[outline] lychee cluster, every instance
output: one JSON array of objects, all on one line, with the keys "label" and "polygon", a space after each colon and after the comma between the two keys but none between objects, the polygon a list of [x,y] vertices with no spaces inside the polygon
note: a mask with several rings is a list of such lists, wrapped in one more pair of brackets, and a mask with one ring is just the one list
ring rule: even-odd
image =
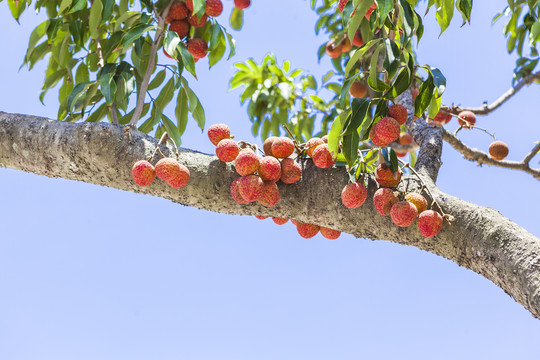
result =
[{"label": "lychee cluster", "polygon": [[155,167],[148,161],[144,160],[139,160],[133,165],[132,174],[133,179],[136,184],[142,187],[148,186],[152,183],[156,176],[166,182],[170,186],[176,189],[183,187],[188,183],[190,176],[189,168],[179,163],[176,159],[167,157],[158,161]]},{"label": "lychee cluster", "polygon": [[[304,238],[312,238],[320,232],[323,237],[330,240],[334,240],[340,237],[341,233],[340,231],[312,224],[291,220],[291,221],[296,227],[299,235]],[[286,224],[289,220],[287,219],[272,217],[273,222],[278,225],[282,225]],[[266,219],[268,217],[260,216],[256,216],[257,219],[262,220]]]},{"label": "lychee cluster", "polygon": [[324,136],[323,138],[314,137],[308,140],[304,147],[306,155],[312,158],[314,165],[320,168],[329,168],[333,166],[336,160],[335,154],[329,151],[328,143],[328,136]]}]

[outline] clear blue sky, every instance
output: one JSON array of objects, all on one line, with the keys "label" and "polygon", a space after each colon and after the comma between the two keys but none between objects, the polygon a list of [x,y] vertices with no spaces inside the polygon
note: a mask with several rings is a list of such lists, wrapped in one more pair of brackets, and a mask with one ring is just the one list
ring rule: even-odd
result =
[{"label": "clear blue sky", "polygon": [[[312,359],[540,359],[540,322],[490,281],[441,257],[410,247],[344,235],[335,242],[318,236],[308,240],[300,238],[290,223],[282,226],[250,217],[218,214],[174,204],[166,200],[83,183],[43,177],[9,169],[0,169],[0,227],[0,360],[187,359],[191,360]],[[253,140],[245,108],[239,105],[239,91],[227,92],[234,62],[252,57],[258,62],[268,51],[320,77],[331,67],[327,58],[317,65],[316,49],[327,38],[314,36],[315,17],[306,0],[255,1],[246,12],[244,30],[237,34],[237,56],[206,73],[207,61],[198,62],[199,82],[191,82],[207,110],[207,126],[225,121],[240,139]],[[460,29],[458,18],[439,40],[431,13],[426,19],[426,34],[419,47],[419,60],[441,68],[449,80],[443,102],[474,106],[496,98],[509,87],[515,56],[507,56],[500,24],[490,27],[491,19],[506,1],[475,2],[472,25]],[[529,175],[510,170],[475,166],[446,145],[438,185],[449,193],[482,205],[491,206],[539,237],[540,184]],[[10,17],[5,0],[0,6],[0,32],[4,40],[0,60],[0,110],[55,117],[57,104],[52,90],[44,106],[38,102],[44,63],[31,72],[19,68],[29,34],[41,18],[28,11],[19,25]],[[477,123],[495,132],[500,139],[510,144],[510,159],[519,160],[540,137],[536,105],[540,96],[539,85],[525,89],[495,114],[480,118]],[[211,153],[214,147],[192,122],[183,140],[185,147]],[[464,141],[485,150],[491,140],[482,133],[464,134]],[[233,2],[225,1],[225,13],[229,14]]]}]

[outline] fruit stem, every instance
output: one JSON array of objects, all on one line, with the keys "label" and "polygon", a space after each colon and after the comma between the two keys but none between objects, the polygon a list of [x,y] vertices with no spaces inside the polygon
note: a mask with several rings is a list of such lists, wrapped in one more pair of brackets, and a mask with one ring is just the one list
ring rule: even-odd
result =
[{"label": "fruit stem", "polygon": [[[161,152],[160,147],[160,145],[166,141],[169,137],[167,132],[164,132],[157,145],[152,155],[148,160],[149,163],[155,156],[158,151],[162,158],[165,158],[165,155]],[[178,156],[178,151],[177,154]],[[173,142],[174,144],[174,141]],[[176,147],[176,144],[175,145]]]},{"label": "fruit stem", "polygon": [[[468,127],[470,129],[477,129],[482,131],[486,133],[492,137],[495,142],[497,140],[494,134],[493,134],[486,129],[478,127],[478,126],[473,125]],[[457,133],[463,128],[465,127],[463,126],[461,126],[455,131],[454,136],[456,136],[457,138]]]}]

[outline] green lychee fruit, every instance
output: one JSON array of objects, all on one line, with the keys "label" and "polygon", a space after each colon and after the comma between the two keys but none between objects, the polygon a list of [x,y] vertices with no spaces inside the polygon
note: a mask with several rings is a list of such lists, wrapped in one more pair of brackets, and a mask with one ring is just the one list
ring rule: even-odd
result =
[{"label": "green lychee fruit", "polygon": [[259,157],[250,149],[242,149],[239,153],[235,160],[234,166],[238,174],[242,176],[246,176],[254,173],[258,170],[259,166]]},{"label": "green lychee fruit", "polygon": [[212,144],[217,145],[221,140],[225,139],[229,139],[231,134],[230,129],[227,125],[223,124],[214,124],[208,128],[207,134]]},{"label": "green lychee fruit", "polygon": [[393,222],[397,225],[401,227],[406,227],[411,225],[419,214],[415,205],[408,201],[401,201],[394,204],[391,209],[390,215]]},{"label": "green lychee fruit", "polygon": [[198,38],[194,38],[188,42],[187,49],[192,56],[197,59],[204,58],[206,55],[208,50],[208,46],[206,42],[202,39]]},{"label": "green lychee fruit", "polygon": [[375,193],[373,199],[375,208],[381,215],[386,216],[390,214],[392,206],[399,201],[397,196],[391,189],[387,188],[379,188]]},{"label": "green lychee fruit", "polygon": [[290,138],[284,137],[279,137],[273,141],[271,148],[271,151],[274,157],[279,158],[286,158],[291,155],[294,151],[295,148],[294,143]]},{"label": "green lychee fruit", "polygon": [[330,152],[327,144],[322,144],[318,146],[317,146],[313,152],[312,157],[313,161],[315,165],[316,166],[320,168],[328,168],[332,166],[335,162],[335,160]]},{"label": "green lychee fruit", "polygon": [[393,188],[397,186],[400,182],[402,173],[400,169],[394,174],[389,167],[384,163],[379,164],[374,173],[376,181],[383,187]]},{"label": "green lychee fruit", "polygon": [[264,181],[264,185],[263,194],[261,198],[257,200],[258,203],[262,205],[267,207],[271,207],[275,205],[279,200],[279,190],[275,182],[269,181]]},{"label": "green lychee fruit", "polygon": [[189,23],[187,21],[183,20],[172,20],[169,26],[169,30],[172,31],[176,32],[181,39],[182,39],[189,35],[190,27],[191,27]]},{"label": "green lychee fruit", "polygon": [[241,9],[245,9],[249,7],[251,3],[251,0],[234,0],[234,4],[236,8]]},{"label": "green lychee fruit", "polygon": [[288,219],[279,218],[275,217],[272,217],[272,220],[278,225],[282,225],[288,222]]},{"label": "green lychee fruit", "polygon": [[217,144],[216,149],[216,155],[221,161],[228,162],[235,160],[239,153],[239,148],[237,144],[234,140],[230,139],[223,139]]},{"label": "green lychee fruit", "polygon": [[132,175],[134,182],[138,185],[143,187],[150,185],[153,181],[155,177],[155,169],[152,164],[145,160],[139,160],[133,165],[132,170]]},{"label": "green lychee fruit", "polygon": [[375,144],[378,146],[385,146],[399,138],[400,130],[400,126],[397,120],[393,118],[389,117],[385,117],[381,119],[372,127],[373,135],[385,145],[381,145]]},{"label": "green lychee fruit", "polygon": [[281,176],[281,165],[279,161],[275,157],[271,156],[266,156],[259,160],[260,164],[257,171],[260,177],[265,181],[271,181],[275,182],[279,180]]},{"label": "green lychee fruit", "polygon": [[315,137],[313,137],[307,141],[305,146],[306,152],[306,154],[310,157],[312,157],[313,152],[317,146],[323,144],[324,142],[321,138]]},{"label": "green lychee fruit", "polygon": [[207,0],[206,3],[205,14],[211,17],[216,17],[220,15],[222,13],[223,9],[223,5],[221,0]]},{"label": "green lychee fruit", "polygon": [[428,205],[426,200],[425,197],[418,193],[409,193],[405,196],[405,200],[410,202],[414,204],[416,206],[418,214],[419,214],[426,210]]},{"label": "green lychee fruit", "polygon": [[281,181],[287,184],[292,184],[300,180],[302,174],[302,170],[299,164],[291,158],[287,158],[282,160],[281,165]]},{"label": "green lychee fruit", "polygon": [[242,178],[236,178],[231,185],[230,189],[231,195],[236,202],[240,204],[246,204],[250,202],[246,200],[245,200],[242,196],[239,191],[240,179]]},{"label": "green lychee fruit", "polygon": [[357,183],[350,183],[343,188],[341,195],[342,202],[346,207],[351,208],[356,208],[362,205],[365,201],[367,197],[367,190],[363,184]]},{"label": "green lychee fruit", "polygon": [[163,158],[158,161],[155,167],[156,176],[161,179],[165,181],[172,179],[177,176],[180,172],[180,165],[176,159],[168,157],[170,158]]},{"label": "green lychee fruit", "polygon": [[240,195],[246,200],[250,202],[257,201],[263,196],[264,192],[264,182],[259,176],[255,175],[248,175],[240,178],[238,188]]},{"label": "green lychee fruit", "polygon": [[[463,111],[458,114],[458,120],[459,124],[465,128],[470,128],[475,125],[476,121],[476,116],[473,112],[466,110],[467,111]],[[466,120],[464,121],[460,120],[462,119]]]},{"label": "green lychee fruit", "polygon": [[188,182],[190,178],[190,174],[189,169],[185,166],[181,164],[179,164],[179,172],[173,177],[171,179],[167,180],[167,184],[172,187],[176,189],[180,188],[186,185]]},{"label": "green lychee fruit", "polygon": [[320,228],[318,225],[310,224],[299,222],[296,223],[297,231],[300,235],[301,237],[306,238],[311,238],[315,236],[319,232]]},{"label": "green lychee fruit", "polygon": [[388,109],[388,116],[394,119],[401,125],[405,124],[406,121],[408,117],[408,114],[407,109],[403,106],[399,104],[392,104]]},{"label": "green lychee fruit", "polygon": [[501,141],[495,141],[489,145],[489,153],[492,158],[496,160],[502,160],[508,156],[509,150],[508,145]]},{"label": "green lychee fruit", "polygon": [[417,226],[421,234],[425,237],[432,237],[438,234],[442,227],[443,223],[443,219],[441,215],[437,212],[433,210],[426,210],[421,213],[418,217]]},{"label": "green lychee fruit", "polygon": [[274,136],[271,136],[264,141],[263,146],[264,151],[265,155],[270,156],[274,156],[272,152],[272,146],[273,142],[278,138]]},{"label": "green lychee fruit", "polygon": [[334,240],[340,237],[341,233],[341,232],[336,230],[320,226],[320,231],[321,235],[327,239]]}]

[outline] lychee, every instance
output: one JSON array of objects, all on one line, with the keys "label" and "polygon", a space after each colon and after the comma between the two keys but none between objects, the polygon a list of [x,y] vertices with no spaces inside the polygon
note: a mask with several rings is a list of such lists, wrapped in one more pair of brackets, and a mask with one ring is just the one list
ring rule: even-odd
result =
[{"label": "lychee", "polygon": [[223,5],[221,0],[207,0],[206,3],[205,14],[211,17],[216,17],[220,15],[222,13],[223,9]]},{"label": "lychee", "polygon": [[193,11],[194,7],[193,6],[193,0],[185,0],[186,7],[191,11]]},{"label": "lychee", "polygon": [[341,13],[344,9],[349,0],[339,0],[338,7]]},{"label": "lychee", "polygon": [[395,193],[391,189],[387,188],[379,188],[375,193],[373,199],[374,205],[376,209],[381,215],[386,216],[390,214],[392,206],[399,201],[399,200]]},{"label": "lychee", "polygon": [[262,220],[266,219],[269,217],[263,216],[255,216],[257,219]]},{"label": "lychee", "polygon": [[330,40],[326,45],[326,53],[329,57],[334,58],[336,58],[340,56],[342,52],[343,47],[341,43],[337,44],[334,40]]},{"label": "lychee", "polygon": [[212,144],[217,145],[221,140],[230,138],[230,129],[227,125],[223,124],[214,124],[208,128],[207,134]]},{"label": "lychee", "polygon": [[508,155],[509,151],[508,145],[501,141],[495,141],[489,145],[489,153],[492,158],[499,161],[504,159]]},{"label": "lychee", "polygon": [[278,225],[282,225],[288,222],[288,219],[279,218],[275,217],[272,217],[272,220]]},{"label": "lychee", "polygon": [[335,160],[330,152],[327,144],[322,144],[318,146],[317,146],[313,152],[312,157],[314,163],[317,167],[322,168],[328,168],[332,166],[335,162]]},{"label": "lychee", "polygon": [[417,222],[417,226],[421,234],[425,237],[432,237],[438,234],[442,227],[443,223],[443,219],[441,215],[437,212],[433,210],[427,210],[419,214]]},{"label": "lychee", "polygon": [[310,224],[299,222],[297,224],[297,231],[300,235],[301,237],[306,238],[310,238],[314,237],[318,233],[320,229],[318,225]]},{"label": "lychee", "polygon": [[188,42],[187,49],[193,57],[199,59],[199,58],[203,58],[206,56],[208,48],[207,43],[202,39],[198,38],[194,38]]},{"label": "lychee", "polygon": [[407,109],[403,106],[399,104],[392,104],[388,109],[388,116],[394,119],[401,125],[405,124],[406,121],[408,117],[408,114]]},{"label": "lychee", "polygon": [[153,165],[149,162],[145,160],[139,160],[133,165],[132,170],[132,176],[136,184],[140,186],[146,186],[150,185],[153,181],[155,177],[155,169]]},{"label": "lychee", "polygon": [[267,207],[271,207],[275,205],[279,200],[279,190],[275,182],[269,181],[264,181],[264,185],[263,194],[261,198],[257,200],[258,203],[262,205]]},{"label": "lychee", "polygon": [[272,147],[273,142],[278,138],[274,136],[271,136],[265,140],[263,144],[263,148],[265,155],[270,156],[274,156],[271,149]]},{"label": "lychee", "polygon": [[239,9],[245,9],[249,7],[251,2],[251,0],[234,0],[235,7]]},{"label": "lychee", "polygon": [[365,15],[366,19],[368,19],[369,20],[372,13],[377,7],[377,4],[374,2],[367,11]]},{"label": "lychee", "polygon": [[410,202],[416,206],[418,214],[419,214],[426,210],[428,205],[426,200],[425,197],[418,193],[409,193],[405,196],[405,200]]},{"label": "lychee", "polygon": [[360,47],[364,45],[365,44],[362,38],[361,33],[359,28],[355,33],[353,39],[352,44],[355,46]]},{"label": "lychee", "polygon": [[155,172],[157,177],[165,181],[172,179],[179,174],[180,170],[180,165],[176,159],[172,158],[161,158],[157,163],[155,167]]},{"label": "lychee", "polygon": [[408,201],[401,201],[394,204],[391,209],[390,215],[393,222],[397,225],[401,227],[406,227],[412,224],[418,215],[417,209],[415,205]]},{"label": "lychee", "polygon": [[235,179],[231,185],[230,189],[231,195],[236,202],[240,204],[246,204],[250,202],[246,200],[245,200],[240,193],[239,190],[240,181],[241,177],[236,179]]},{"label": "lychee", "polygon": [[188,21],[193,27],[198,28],[203,27],[206,23],[208,19],[208,15],[204,14],[199,18],[196,14],[192,14],[192,15],[188,17]]},{"label": "lychee", "polygon": [[170,21],[176,20],[180,20],[185,19],[188,15],[188,9],[185,3],[180,1],[175,1],[171,6],[168,14],[166,18],[172,20]]},{"label": "lychee", "polygon": [[240,178],[238,188],[240,195],[246,200],[250,202],[255,201],[259,199],[263,196],[264,190],[264,182],[259,176],[255,175],[248,175]]},{"label": "lychee", "polygon": [[402,145],[409,145],[413,143],[414,141],[411,135],[407,133],[400,133],[399,140],[398,138],[398,143]]},{"label": "lychee", "polygon": [[341,232],[336,230],[320,226],[320,231],[321,235],[327,239],[332,240],[334,240],[340,237],[341,233]]},{"label": "lychee", "polygon": [[176,189],[180,188],[186,185],[188,182],[190,178],[190,174],[189,169],[185,166],[181,164],[179,164],[179,172],[173,177],[167,181],[167,184]]},{"label": "lychee", "polygon": [[[375,138],[386,144],[386,145],[398,139],[400,132],[400,126],[397,120],[391,117],[384,117],[377,122],[372,128],[373,134]],[[380,146],[386,146],[384,145],[377,145]]]},{"label": "lychee", "polygon": [[[463,111],[458,114],[458,120],[459,124],[465,128],[469,128],[475,125],[476,120],[476,116],[473,112],[466,110],[467,111]],[[460,120],[462,119],[466,120],[464,121]]]},{"label": "lychee", "polygon": [[348,52],[352,49],[352,45],[348,37],[346,37],[342,42],[342,52]]},{"label": "lychee", "polygon": [[328,135],[325,135],[321,138],[323,142],[327,144],[328,142]]},{"label": "lychee", "polygon": [[223,139],[217,144],[216,149],[216,155],[221,161],[228,162],[235,160],[239,153],[239,148],[237,144],[234,140],[230,139]]},{"label": "lychee", "polygon": [[259,166],[259,159],[257,155],[250,149],[242,149],[239,153],[235,160],[235,164],[234,165],[236,170],[238,174],[242,176],[246,176],[254,173],[258,170]]},{"label": "lychee", "polygon": [[306,154],[310,157],[312,157],[313,152],[317,146],[323,144],[324,142],[321,138],[315,137],[313,137],[307,141],[305,146],[306,152]]},{"label": "lychee", "polygon": [[441,126],[446,124],[451,121],[452,117],[451,113],[448,112],[443,109],[440,109],[436,116],[428,122],[432,125]]},{"label": "lychee", "polygon": [[362,82],[358,80],[354,80],[349,89],[349,93],[352,97],[357,98],[363,98],[366,96],[367,92],[367,86]]},{"label": "lychee", "polygon": [[271,149],[273,156],[277,158],[285,158],[289,156],[293,153],[295,148],[294,143],[290,138],[284,137],[278,137],[280,138],[275,139],[272,144]]},{"label": "lychee", "polygon": [[170,22],[169,30],[172,31],[176,32],[181,39],[182,39],[189,35],[190,28],[190,24],[187,21],[183,20],[174,20]]},{"label": "lychee", "polygon": [[341,196],[342,202],[346,207],[351,208],[356,208],[362,205],[365,201],[367,197],[367,190],[364,185],[354,182],[356,183],[351,183],[345,186],[342,191]]},{"label": "lychee", "polygon": [[287,158],[282,160],[281,165],[281,181],[287,184],[292,184],[300,180],[302,174],[302,170],[299,164],[291,158]]},{"label": "lychee", "polygon": [[275,182],[279,180],[281,176],[281,165],[279,161],[275,157],[271,156],[267,156],[260,159],[259,163],[259,167],[257,171],[260,177],[265,181],[271,181]]},{"label": "lychee", "polygon": [[393,173],[389,167],[384,163],[379,164],[374,173],[376,181],[383,187],[393,188],[398,185],[401,179],[402,171],[398,168],[397,173]]},{"label": "lychee", "polygon": [[419,93],[419,89],[415,88],[412,88],[411,91],[411,93],[413,101],[416,99]]}]

